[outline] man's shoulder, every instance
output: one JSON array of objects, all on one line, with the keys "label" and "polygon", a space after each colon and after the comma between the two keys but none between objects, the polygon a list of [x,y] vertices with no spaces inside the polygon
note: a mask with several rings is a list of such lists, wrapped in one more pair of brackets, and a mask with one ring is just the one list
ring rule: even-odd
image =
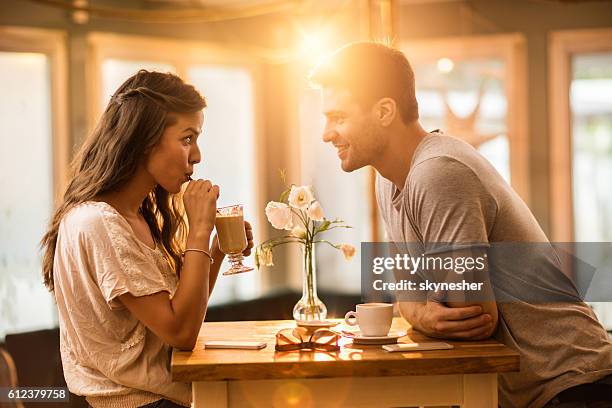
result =
[{"label": "man's shoulder", "polygon": [[447,184],[454,182],[464,185],[470,181],[475,182],[482,181],[481,176],[494,173],[492,166],[474,147],[459,138],[439,133],[433,133],[425,139],[413,158],[409,176],[406,181],[408,186],[418,182],[429,181],[434,184],[438,184],[443,181]]},{"label": "man's shoulder", "polygon": [[406,188],[411,192],[415,187],[419,187],[424,185],[428,188],[447,187],[459,187],[469,183],[478,182],[480,179],[475,169],[471,166],[469,162],[455,156],[447,154],[439,154],[424,159],[413,165],[406,181]]},{"label": "man's shoulder", "polygon": [[[452,159],[457,162],[466,165],[479,155],[475,148],[466,142],[456,137],[440,133],[431,133],[424,141],[417,151],[412,163],[412,169],[433,159],[440,158]],[[426,163],[429,165],[436,165],[436,161]]]}]

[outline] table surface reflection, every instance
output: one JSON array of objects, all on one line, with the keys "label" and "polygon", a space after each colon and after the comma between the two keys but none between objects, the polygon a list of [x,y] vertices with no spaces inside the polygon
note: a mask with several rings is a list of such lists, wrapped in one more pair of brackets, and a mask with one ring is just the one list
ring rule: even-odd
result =
[{"label": "table surface reflection", "polygon": [[[519,371],[519,354],[493,339],[481,341],[444,341],[455,346],[450,350],[387,353],[378,345],[357,345],[347,338],[340,339],[341,350],[336,352],[304,351],[279,352],[274,349],[276,333],[281,329],[295,327],[295,321],[291,320],[274,321],[204,322],[194,351],[173,351],[171,365],[172,376],[175,381],[210,381],[309,378],[326,378],[360,376],[389,376],[487,373]],[[245,340],[267,342],[267,347],[260,350],[204,349],[204,342],[212,340]],[[430,338],[411,328],[407,321],[395,317],[391,330],[402,330],[408,333],[398,340],[402,343],[441,341]]]}]

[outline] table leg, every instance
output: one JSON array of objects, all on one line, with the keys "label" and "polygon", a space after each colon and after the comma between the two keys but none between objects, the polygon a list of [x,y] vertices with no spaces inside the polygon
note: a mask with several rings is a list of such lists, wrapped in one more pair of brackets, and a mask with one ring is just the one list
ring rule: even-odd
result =
[{"label": "table leg", "polygon": [[218,381],[214,382],[193,382],[192,393],[193,391],[193,408],[228,408],[228,389],[226,381]]},{"label": "table leg", "polygon": [[464,401],[461,408],[498,408],[497,374],[467,374],[463,376],[463,391]]}]

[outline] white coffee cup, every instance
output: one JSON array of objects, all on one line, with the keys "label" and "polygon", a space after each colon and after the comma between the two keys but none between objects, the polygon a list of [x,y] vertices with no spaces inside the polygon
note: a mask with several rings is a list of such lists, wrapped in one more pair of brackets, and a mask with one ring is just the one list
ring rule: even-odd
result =
[{"label": "white coffee cup", "polygon": [[362,335],[368,337],[380,337],[388,335],[392,323],[393,313],[393,305],[385,303],[365,303],[356,305],[356,311],[349,311],[345,316],[345,321],[347,325],[352,326],[358,325]]}]

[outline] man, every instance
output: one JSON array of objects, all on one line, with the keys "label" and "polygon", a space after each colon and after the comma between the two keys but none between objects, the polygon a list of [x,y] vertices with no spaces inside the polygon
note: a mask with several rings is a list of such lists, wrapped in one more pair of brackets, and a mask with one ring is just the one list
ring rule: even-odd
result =
[{"label": "man", "polygon": [[[420,126],[415,90],[414,74],[406,57],[400,52],[381,44],[369,43],[352,43],[340,49],[314,69],[310,79],[322,89],[323,111],[327,120],[323,140],[336,147],[343,171],[350,172],[370,164],[377,170],[377,202],[389,236],[393,242],[420,243],[426,251],[432,243],[446,243],[448,252],[459,249],[473,253],[483,253],[491,243],[549,243],[547,238],[526,205],[486,160],[467,143],[439,132],[428,133]],[[559,270],[555,253],[530,249],[521,255],[523,269],[502,262],[486,279],[485,287],[492,288],[486,298],[470,302],[442,302],[434,297],[421,302],[399,302],[401,315],[418,330],[432,337],[472,340],[494,337],[521,354],[521,372],[499,375],[499,399],[501,407],[529,407],[556,406],[567,401],[581,401],[588,397],[612,402],[612,342],[588,306],[580,300],[574,285]],[[529,302],[521,291],[537,297],[552,293],[563,302]]]}]

